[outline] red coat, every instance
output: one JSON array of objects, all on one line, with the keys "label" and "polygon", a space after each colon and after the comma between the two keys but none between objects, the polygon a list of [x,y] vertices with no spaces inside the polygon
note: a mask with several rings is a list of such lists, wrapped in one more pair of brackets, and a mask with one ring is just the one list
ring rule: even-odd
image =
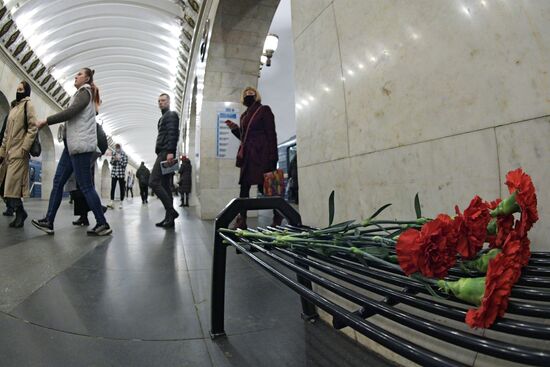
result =
[{"label": "red coat", "polygon": [[[244,145],[244,156],[243,163],[241,167],[239,184],[243,184],[254,185],[263,184],[263,174],[267,172],[275,170],[278,159],[277,138],[275,127],[274,116],[269,106],[256,102],[245,111],[241,116],[239,129],[232,130],[233,134],[241,140],[241,145]],[[252,121],[249,120],[254,117]],[[260,110],[256,113],[259,108]]]}]

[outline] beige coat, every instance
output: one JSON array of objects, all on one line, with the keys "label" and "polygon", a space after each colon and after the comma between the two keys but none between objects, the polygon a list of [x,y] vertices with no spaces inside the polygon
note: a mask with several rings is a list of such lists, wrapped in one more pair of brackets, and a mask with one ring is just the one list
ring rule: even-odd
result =
[{"label": "beige coat", "polygon": [[[29,193],[29,162],[30,158],[29,151],[38,132],[37,128],[34,124],[36,120],[36,113],[29,96],[19,102],[9,113],[5,134],[0,149],[0,157],[5,158],[0,168],[0,183],[4,182],[5,186],[2,195],[8,198],[15,198],[28,197]],[[26,101],[28,129],[25,131],[24,112],[25,101]]]}]

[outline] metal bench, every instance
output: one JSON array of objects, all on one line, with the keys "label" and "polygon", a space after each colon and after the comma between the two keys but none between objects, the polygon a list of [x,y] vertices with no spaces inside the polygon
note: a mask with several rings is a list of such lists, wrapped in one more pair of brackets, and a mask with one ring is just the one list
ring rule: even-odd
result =
[{"label": "metal bench", "polygon": [[[423,285],[391,268],[375,262],[360,263],[355,258],[343,253],[327,256],[315,251],[284,249],[218,232],[219,228],[226,228],[241,210],[277,209],[290,223],[279,230],[300,231],[302,227],[300,215],[281,198],[261,198],[257,199],[233,199],[217,217],[213,259],[211,305],[211,338],[225,336],[224,323],[225,277],[227,247],[232,246],[301,296],[303,318],[312,321],[318,318],[316,306],[333,316],[332,325],[337,328],[349,327],[396,353],[423,366],[465,366],[461,362],[417,344],[370,321],[371,316],[377,315],[397,323],[401,326],[454,345],[504,360],[534,366],[550,366],[550,253],[533,252],[529,265],[525,268],[521,279],[514,288],[506,316],[494,322],[490,330],[498,333],[498,337],[487,337],[466,329],[460,329],[449,325],[451,320],[463,322],[468,305],[458,299],[441,294],[447,300],[433,297]],[[320,293],[312,284],[322,287],[324,293],[330,292],[357,305],[357,310],[350,311]],[[510,336],[519,336],[542,342],[549,348],[536,348],[505,341]],[[429,315],[436,315],[438,320],[405,310],[397,305],[406,305]],[[285,268],[297,274],[297,280],[293,279],[280,270]],[[461,276],[461,269],[452,269],[449,274],[450,278]]]}]

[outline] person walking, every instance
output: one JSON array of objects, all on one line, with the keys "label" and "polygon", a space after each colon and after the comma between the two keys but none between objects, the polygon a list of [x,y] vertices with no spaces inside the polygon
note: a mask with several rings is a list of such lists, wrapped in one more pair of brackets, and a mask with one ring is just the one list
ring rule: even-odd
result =
[{"label": "person walking", "polygon": [[117,181],[119,185],[120,197],[120,202],[119,209],[123,209],[123,202],[126,189],[125,178],[126,169],[128,161],[126,153],[121,149],[121,145],[117,143],[115,146],[115,150],[111,159],[110,163],[112,167],[111,174],[111,183],[110,202],[107,206],[112,209],[114,206],[113,202],[115,197],[115,192]]},{"label": "person walking", "polygon": [[181,196],[181,202],[180,207],[189,206],[189,196],[191,192],[192,182],[192,167],[190,161],[185,155],[181,157],[181,164],[178,172],[179,176],[178,189]]},{"label": "person walking", "polygon": [[52,191],[50,197],[47,214],[43,219],[31,221],[35,227],[49,234],[54,234],[54,221],[62,199],[63,187],[73,172],[77,183],[95,217],[97,223],[92,229],[87,231],[88,235],[106,236],[112,233],[112,229],[107,222],[102,209],[100,199],[93,185],[90,166],[92,160],[92,156],[96,150],[98,144],[95,115],[100,102],[99,91],[93,80],[94,71],[88,68],[83,68],[76,73],[74,86],[78,89],[72,97],[69,106],[66,110],[50,116],[45,120],[37,121],[36,125],[40,128],[46,125],[52,125],[65,121],[65,129],[64,148],[59,161],[54,178]]},{"label": "person walking", "polygon": [[[12,216],[14,215],[14,211],[9,204],[11,202],[7,199],[3,197],[3,200],[6,206],[6,210],[2,213],[5,216]],[[9,113],[9,109],[8,112],[5,117],[3,121],[2,127],[0,130],[0,145],[1,147],[7,124]],[[13,100],[10,104],[10,110],[14,108],[17,104],[17,100]],[[2,163],[0,163],[0,168],[2,165]]]},{"label": "person walking", "polygon": [[128,197],[128,193],[130,192],[132,198],[134,197],[133,192],[134,180],[134,176],[132,172],[130,171],[128,171],[128,173],[126,181],[126,197]]},{"label": "person walking", "polygon": [[16,92],[16,106],[10,110],[6,123],[6,127],[0,148],[0,195],[7,201],[8,205],[15,213],[16,217],[9,225],[11,228],[22,228],[28,215],[24,208],[21,198],[29,196],[29,166],[30,156],[29,152],[39,130],[35,127],[36,113],[30,97],[31,92],[31,88],[28,82],[23,81],[18,84]]},{"label": "person walking", "polygon": [[[74,215],[80,217],[71,223],[77,226],[89,226],[88,213],[91,209],[88,205],[84,196],[77,183],[73,172],[66,185],[66,191],[70,191],[70,197],[74,204],[73,209]],[[95,187],[94,177],[95,173],[95,167],[97,160],[108,150],[108,144],[107,137],[101,125],[96,122],[96,126],[98,145],[96,150],[91,157],[90,170],[91,170],[90,174],[92,178],[92,183]],[[107,210],[107,206],[100,205],[104,214]],[[99,105],[96,105],[96,116],[98,113]],[[63,131],[63,125],[58,129]],[[64,141],[62,137],[60,141]]]},{"label": "person walking", "polygon": [[153,191],[161,201],[166,211],[165,218],[160,222],[156,223],[156,226],[167,228],[174,227],[175,223],[174,221],[179,215],[173,206],[173,199],[170,185],[170,181],[173,177],[173,174],[169,174],[163,175],[161,169],[161,162],[165,161],[169,165],[173,164],[177,148],[177,144],[179,136],[179,118],[176,112],[170,110],[170,98],[168,94],[164,93],[158,97],[158,105],[162,115],[158,122],[158,134],[155,147],[155,153],[158,154],[150,176],[149,185]]},{"label": "person walking", "polygon": [[150,176],[150,171],[145,165],[143,161],[142,160],[141,164],[136,173],[136,176],[138,180],[141,199],[142,199],[142,204],[144,204],[148,203],[148,187]]},{"label": "person walking", "polygon": [[[277,137],[275,127],[274,116],[269,106],[261,104],[261,97],[258,91],[252,87],[246,87],[241,93],[241,103],[248,108],[240,117],[240,126],[229,120],[224,121],[230,130],[241,141],[236,160],[236,166],[240,168],[240,174],[239,178],[240,192],[239,197],[248,199],[252,185],[258,185],[258,192],[263,193],[264,173],[275,170],[278,162]],[[246,211],[242,211],[236,219],[234,228],[247,229]],[[280,225],[282,218],[278,212],[274,211],[272,226]]]}]

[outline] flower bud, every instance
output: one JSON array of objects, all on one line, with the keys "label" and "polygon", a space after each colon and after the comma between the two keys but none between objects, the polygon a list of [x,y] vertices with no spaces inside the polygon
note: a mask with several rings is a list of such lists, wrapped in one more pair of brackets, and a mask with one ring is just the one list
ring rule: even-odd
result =
[{"label": "flower bud", "polygon": [[437,280],[437,284],[442,291],[448,294],[452,293],[456,297],[462,300],[475,305],[480,305],[484,295],[485,287],[485,277],[479,277],[475,278],[461,278],[456,281]]}]

